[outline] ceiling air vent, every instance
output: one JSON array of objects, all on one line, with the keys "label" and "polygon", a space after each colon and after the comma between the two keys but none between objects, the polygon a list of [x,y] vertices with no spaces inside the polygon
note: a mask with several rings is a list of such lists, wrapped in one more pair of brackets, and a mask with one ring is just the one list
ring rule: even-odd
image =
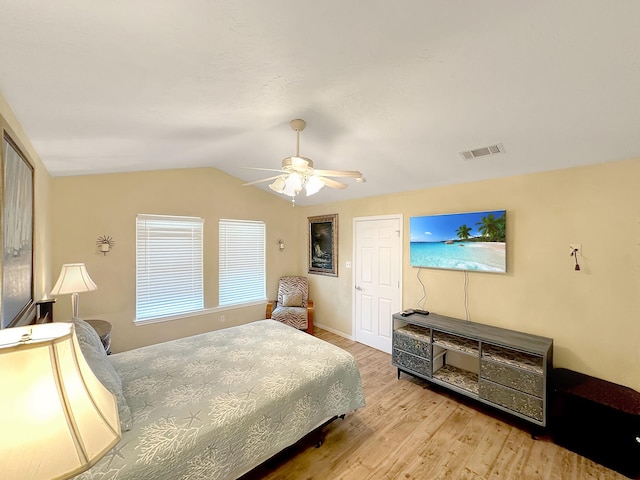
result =
[{"label": "ceiling air vent", "polygon": [[505,152],[503,147],[501,143],[493,145],[478,148],[471,150],[460,152],[460,153],[465,160],[469,160],[471,159],[489,155],[492,155]]}]

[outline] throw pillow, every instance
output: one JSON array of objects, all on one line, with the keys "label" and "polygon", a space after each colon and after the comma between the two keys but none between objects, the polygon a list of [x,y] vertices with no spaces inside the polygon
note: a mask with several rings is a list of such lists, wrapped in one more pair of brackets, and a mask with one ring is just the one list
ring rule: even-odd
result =
[{"label": "throw pillow", "polygon": [[132,416],[130,410],[123,393],[121,380],[107,356],[99,336],[93,327],[86,322],[80,319],[74,319],[73,322],[78,343],[85,359],[87,363],[96,377],[102,384],[107,389],[116,397],[121,431],[129,431],[132,427]]},{"label": "throw pillow", "polygon": [[283,306],[286,307],[301,307],[302,305],[302,294],[298,293],[299,294],[283,295]]}]

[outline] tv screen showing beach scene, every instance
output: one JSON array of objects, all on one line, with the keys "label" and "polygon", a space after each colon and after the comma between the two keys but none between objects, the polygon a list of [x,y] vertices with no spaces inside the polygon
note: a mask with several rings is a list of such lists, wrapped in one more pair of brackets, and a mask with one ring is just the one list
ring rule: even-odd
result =
[{"label": "tv screen showing beach scene", "polygon": [[410,263],[412,267],[420,267],[498,273],[506,273],[506,210],[501,210],[411,217],[410,218]]}]

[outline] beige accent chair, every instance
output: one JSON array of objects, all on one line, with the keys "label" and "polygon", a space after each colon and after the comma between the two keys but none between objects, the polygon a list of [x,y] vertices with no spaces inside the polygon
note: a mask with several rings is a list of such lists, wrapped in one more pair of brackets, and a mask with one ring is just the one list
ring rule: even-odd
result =
[{"label": "beige accent chair", "polygon": [[306,277],[298,276],[285,276],[280,279],[278,289],[278,295],[277,300],[268,302],[266,309],[266,318],[276,320],[298,329],[304,330],[308,333],[313,334],[313,328],[314,306],[313,301],[308,299],[308,281]]}]

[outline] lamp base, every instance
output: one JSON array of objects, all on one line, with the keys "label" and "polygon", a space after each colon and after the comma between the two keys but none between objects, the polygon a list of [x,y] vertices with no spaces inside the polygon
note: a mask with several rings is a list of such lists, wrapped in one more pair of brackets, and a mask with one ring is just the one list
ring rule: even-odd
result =
[{"label": "lamp base", "polygon": [[71,295],[72,309],[72,319],[79,319],[79,313],[78,315],[79,307],[79,297],[78,293],[72,293]]}]

